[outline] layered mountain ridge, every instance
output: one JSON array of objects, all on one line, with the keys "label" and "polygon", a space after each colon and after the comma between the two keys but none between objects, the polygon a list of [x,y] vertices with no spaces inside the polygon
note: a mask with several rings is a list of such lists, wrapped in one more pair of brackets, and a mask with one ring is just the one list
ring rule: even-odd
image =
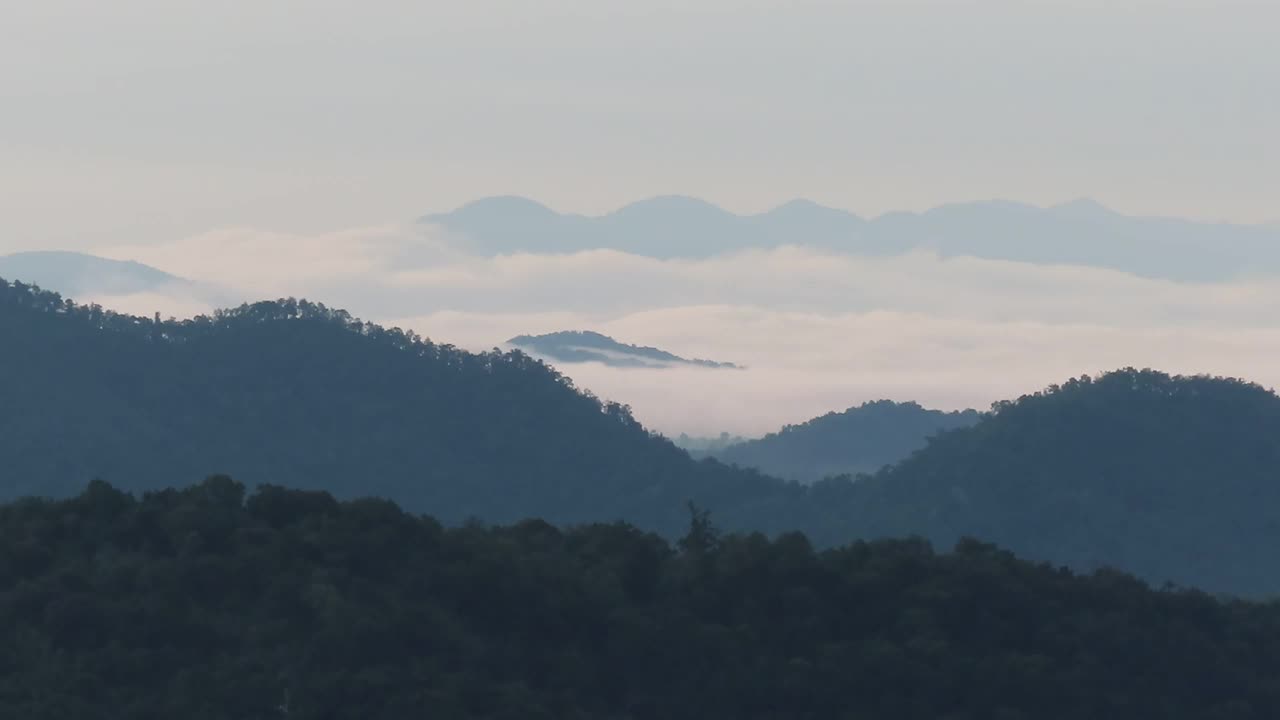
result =
[{"label": "layered mountain ridge", "polygon": [[1007,200],[948,204],[922,212],[892,212],[870,219],[805,200],[795,200],[763,213],[739,216],[700,199],[678,196],[662,196],[640,201],[601,216],[562,214],[526,198],[507,196],[479,200],[450,212],[426,215],[419,222],[436,226],[465,241],[472,250],[486,254],[564,253],[603,248],[663,259],[710,257],[725,253],[799,245],[839,253],[878,256],[924,251],[947,257],[961,256],[1042,264],[1090,266],[1122,271],[1145,277],[1202,282],[1280,274],[1280,232],[1273,226],[1201,222],[1168,218],[1127,216],[1086,197],[1046,208]]},{"label": "layered mountain ridge", "polygon": [[685,527],[691,500],[727,530],[806,533],[820,548],[870,538],[923,536],[946,548],[965,536],[993,541],[1028,558],[1088,570],[1114,565],[1150,580],[1259,596],[1280,593],[1280,397],[1241,380],[1128,369],[1075,380],[996,406],[974,424],[937,433],[908,458],[870,475],[829,478],[807,486],[691,457],[634,421],[626,406],[580,393],[564,375],[520,352],[471,353],[352,318],[342,311],[296,299],[257,303],[186,321],[159,322],[82,306],[25,284],[0,282],[0,337],[19,352],[0,353],[0,456],[6,460],[0,498],[73,496],[95,477],[143,493],[225,472],[252,486],[267,484],[329,492],[340,498],[379,496],[450,523],[512,521],[535,516],[560,525],[620,520],[674,537]]}]

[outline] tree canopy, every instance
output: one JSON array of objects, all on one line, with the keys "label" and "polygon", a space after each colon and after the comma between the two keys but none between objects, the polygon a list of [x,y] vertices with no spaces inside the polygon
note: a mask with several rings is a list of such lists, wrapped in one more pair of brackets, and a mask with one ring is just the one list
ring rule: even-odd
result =
[{"label": "tree canopy", "polygon": [[65,501],[29,499],[0,507],[0,716],[38,720],[89,717],[111,720],[259,718],[680,718],[916,720],[1202,718],[1238,720],[1271,718],[1280,703],[1280,605],[1221,601],[1195,591],[1159,591],[1114,570],[1083,575],[1022,561],[993,546],[966,539],[942,555],[921,540],[862,542],[818,552],[803,535],[719,534],[707,513],[695,507],[680,549],[624,523],[559,528],[537,520],[495,528],[471,522],[452,529],[379,500],[338,501],[328,494],[263,486],[251,493],[229,478],[216,477],[182,490],[161,490],[136,498],[99,481]]}]

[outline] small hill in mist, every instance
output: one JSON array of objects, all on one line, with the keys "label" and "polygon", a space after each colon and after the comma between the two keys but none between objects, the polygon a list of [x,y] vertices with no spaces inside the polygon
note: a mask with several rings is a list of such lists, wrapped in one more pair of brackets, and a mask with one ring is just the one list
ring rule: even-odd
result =
[{"label": "small hill in mist", "polygon": [[188,285],[188,281],[157,269],[137,262],[113,260],[82,253],[61,251],[33,251],[0,256],[0,277],[18,280],[67,295],[78,296],[119,295],[148,292]]},{"label": "small hill in mist", "polygon": [[1047,208],[1003,200],[943,205],[924,212],[893,212],[868,220],[847,212],[799,199],[758,215],[737,215],[695,198],[669,196],[643,200],[603,216],[563,215],[528,199],[505,197],[480,200],[451,212],[428,215],[420,221],[445,229],[482,253],[558,253],[604,248],[657,258],[704,258],[729,252],[796,245],[858,255],[898,255],[915,251],[935,252],[945,257],[968,257],[1058,265],[1064,264],[1106,268],[1148,277],[1187,281],[1223,281],[1239,277],[1280,274],[1280,230],[1273,226],[1254,226],[1123,215],[1087,197]]},{"label": "small hill in mist", "polygon": [[874,472],[882,467],[902,460],[925,446],[928,438],[946,430],[972,425],[980,419],[978,411],[947,412],[926,409],[913,402],[876,401],[867,403],[838,413],[833,412],[797,425],[790,425],[765,437],[727,446],[710,454],[728,464],[754,468],[771,475],[801,482],[814,482],[828,476]]},{"label": "small hill in mist", "polygon": [[691,436],[686,433],[682,433],[676,437],[670,438],[673,443],[687,452],[693,457],[700,459],[713,456],[731,446],[749,441],[751,438],[738,435],[731,435],[726,432],[722,432],[717,436]]},{"label": "small hill in mist", "polygon": [[727,369],[737,369],[733,363],[698,359],[687,359],[657,348],[622,343],[606,335],[589,331],[562,331],[537,336],[521,335],[509,339],[506,344],[556,362],[567,363],[596,362],[615,367],[635,367],[652,368],[686,366]]}]

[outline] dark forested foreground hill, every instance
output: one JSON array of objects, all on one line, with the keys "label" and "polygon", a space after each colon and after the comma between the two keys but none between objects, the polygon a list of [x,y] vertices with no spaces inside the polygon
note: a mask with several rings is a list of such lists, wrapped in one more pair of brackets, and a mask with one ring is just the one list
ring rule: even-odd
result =
[{"label": "dark forested foreground hill", "polygon": [[838,413],[832,412],[801,424],[785,426],[781,431],[715,451],[711,454],[726,463],[755,468],[770,475],[803,482],[813,482],[829,476],[872,472],[903,459],[925,446],[928,438],[946,430],[973,425],[981,417],[977,411],[948,412],[926,409],[913,402],[875,401]]},{"label": "dark forested foreground hill", "polygon": [[734,509],[769,505],[798,491],[783,482],[709,462],[697,463],[667,441],[644,430],[621,405],[605,403],[579,391],[553,369],[518,352],[474,354],[353,319],[345,313],[302,301],[263,302],[188,321],[159,323],[72,304],[53,294],[0,280],[0,456],[4,463],[0,497],[70,495],[97,477],[137,491],[196,481],[216,472],[229,473],[251,485],[265,482],[332,492],[339,497],[379,495],[453,523],[475,515],[493,523],[538,516],[554,523],[624,520],[671,533],[683,525],[683,506],[690,499],[733,516]]},{"label": "dark forested foreground hill", "polygon": [[73,305],[52,294],[0,282],[0,496],[70,496],[96,476],[135,492],[190,483],[223,472],[244,482],[327,491],[341,498],[380,496],[453,525],[473,516],[494,523],[537,517],[556,524],[622,520],[672,538],[684,526],[686,501],[710,509],[727,530],[803,531],[819,546],[841,545],[853,539],[923,535],[944,548],[963,535],[995,542],[1021,555],[1086,570],[1113,565],[1157,583],[1169,581],[1217,592],[1280,596],[1280,397],[1241,381],[1127,370],[1076,381],[998,406],[974,426],[943,433],[909,459],[870,476],[835,478],[804,486],[690,456],[641,427],[625,409],[580,392],[554,370],[518,352],[473,354],[359,321],[319,305],[291,300],[251,305],[190,321],[160,323]]},{"label": "dark forested foreground hill", "polygon": [[915,540],[860,543],[816,554],[802,535],[721,537],[698,515],[677,547],[625,525],[595,525],[563,530],[535,520],[509,527],[448,529],[379,500],[338,503],[328,495],[264,487],[245,499],[243,486],[219,477],[182,491],[166,490],[137,500],[101,483],[66,501],[24,501],[0,509],[0,716],[16,718],[187,719],[344,718],[572,718],[953,720],[1270,719],[1280,704],[1280,606],[1218,601],[1197,592],[1157,591],[1114,571],[1078,577],[968,540],[944,555]]}]

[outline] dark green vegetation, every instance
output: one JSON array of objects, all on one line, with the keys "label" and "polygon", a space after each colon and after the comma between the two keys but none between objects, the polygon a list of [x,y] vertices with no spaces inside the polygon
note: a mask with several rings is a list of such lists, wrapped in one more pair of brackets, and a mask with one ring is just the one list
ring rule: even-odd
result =
[{"label": "dark green vegetation", "polygon": [[779,432],[719,449],[710,454],[726,463],[758,469],[770,475],[803,482],[813,482],[830,476],[873,472],[886,465],[900,461],[925,446],[928,438],[943,431],[973,425],[982,417],[977,411],[947,412],[926,409],[914,402],[898,403],[883,400],[869,403],[837,413],[833,412],[797,425],[786,426]]},{"label": "dark green vegetation", "polygon": [[802,536],[718,535],[699,512],[676,547],[622,524],[559,530],[538,520],[495,529],[472,525],[450,530],[376,499],[339,503],[324,494],[265,487],[248,497],[230,479],[216,478],[182,491],[165,490],[137,500],[100,482],[66,501],[27,500],[0,508],[0,714],[3,718],[132,720],[494,718],[978,720],[1270,719],[1280,701],[1280,606],[1218,601],[1197,592],[1158,592],[1119,572],[1081,576],[1015,559],[989,545],[966,541],[945,555],[918,541],[863,542],[817,554]]},{"label": "dark green vegetation", "polygon": [[596,362],[615,367],[658,367],[691,366],[728,369],[738,367],[732,363],[697,359],[687,359],[656,348],[622,343],[606,335],[589,331],[562,331],[534,336],[522,335],[509,339],[507,344],[554,361],[571,363]]},{"label": "dark green vegetation", "polygon": [[380,496],[453,525],[473,516],[498,524],[536,516],[557,524],[621,520],[674,538],[684,526],[687,500],[710,509],[728,530],[803,531],[821,548],[860,538],[923,536],[946,548],[963,535],[997,543],[1023,556],[1089,570],[1110,564],[1149,579],[1253,596],[1280,594],[1280,397],[1241,381],[1127,370],[1072,382],[997,407],[974,426],[945,432],[907,460],[870,476],[833,478],[806,487],[711,461],[699,461],[641,427],[623,406],[600,402],[545,365],[519,352],[474,354],[354,320],[342,312],[294,300],[254,304],[192,321],[158,323],[73,305],[50,293],[0,282],[0,456],[4,462],[0,495],[67,497],[97,476],[135,493],[199,480],[211,473],[227,473],[252,486],[264,483],[329,492],[340,498]]}]

